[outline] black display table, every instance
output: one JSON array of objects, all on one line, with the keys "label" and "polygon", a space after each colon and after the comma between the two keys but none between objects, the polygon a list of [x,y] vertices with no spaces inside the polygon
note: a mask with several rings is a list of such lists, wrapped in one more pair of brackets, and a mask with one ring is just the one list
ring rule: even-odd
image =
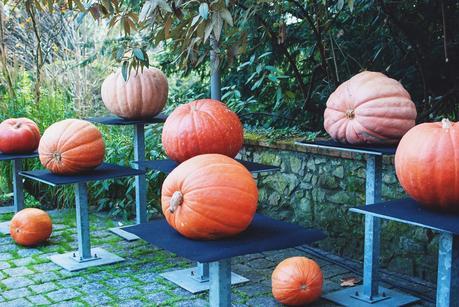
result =
[{"label": "black display table", "polygon": [[[19,177],[19,173],[22,169],[22,160],[30,158],[34,158],[38,157],[38,153],[36,151],[29,154],[10,154],[0,153],[0,161],[11,161],[13,168],[12,172],[13,178],[13,204],[5,207],[0,207],[0,214],[13,212],[16,213],[24,208],[24,197],[23,184],[21,178]],[[9,234],[9,229],[10,221],[0,223],[0,234]]]},{"label": "black display table", "polygon": [[[235,276],[231,272],[231,257],[266,251],[282,249],[311,243],[325,238],[324,232],[314,229],[306,229],[296,225],[272,219],[256,213],[254,220],[245,232],[233,237],[212,241],[201,241],[188,239],[180,234],[167,224],[165,219],[158,220],[125,228],[125,230],[134,234],[154,245],[174,253],[182,257],[205,264],[209,264],[209,277],[210,289],[209,296],[210,306],[231,306],[231,281]],[[174,271],[160,274],[170,280],[181,271]],[[181,286],[188,290],[194,290],[188,288],[186,283]],[[202,290],[209,289],[205,286]],[[185,269],[187,275],[189,270]]]},{"label": "black display table", "polygon": [[50,256],[50,258],[53,262],[70,271],[74,271],[90,267],[113,263],[125,260],[124,259],[101,248],[95,248],[91,249],[90,243],[88,199],[87,190],[87,182],[111,179],[122,177],[143,175],[146,171],[105,163],[95,169],[85,173],[74,175],[59,175],[53,174],[46,170],[26,171],[18,173],[23,177],[31,179],[53,186],[66,185],[73,184],[75,188],[76,214],[77,223],[78,245],[78,251]]},{"label": "black display table", "polygon": [[407,199],[391,201],[378,204],[350,209],[351,211],[373,216],[384,219],[431,229],[440,232],[439,245],[437,283],[436,306],[459,306],[459,215],[431,211],[424,208],[414,200],[409,198]]}]

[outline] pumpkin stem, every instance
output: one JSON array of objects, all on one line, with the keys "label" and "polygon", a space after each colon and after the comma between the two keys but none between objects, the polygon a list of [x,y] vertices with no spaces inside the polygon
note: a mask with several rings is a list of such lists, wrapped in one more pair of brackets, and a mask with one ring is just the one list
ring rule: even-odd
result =
[{"label": "pumpkin stem", "polygon": [[14,129],[15,127],[17,129],[21,127],[21,123],[18,123],[14,125]]},{"label": "pumpkin stem", "polygon": [[443,119],[442,120],[442,128],[447,129],[451,128],[452,124],[449,120],[450,119],[445,118]]},{"label": "pumpkin stem", "polygon": [[61,162],[62,158],[60,153],[56,152],[54,153],[53,154],[53,159],[57,161],[57,162]]},{"label": "pumpkin stem", "polygon": [[181,205],[183,201],[183,194],[179,191],[175,191],[172,196],[169,203],[169,211],[172,213],[174,213],[177,208],[177,207]]},{"label": "pumpkin stem", "polygon": [[353,119],[355,117],[355,113],[353,109],[348,109],[345,113],[346,117],[349,119]]}]

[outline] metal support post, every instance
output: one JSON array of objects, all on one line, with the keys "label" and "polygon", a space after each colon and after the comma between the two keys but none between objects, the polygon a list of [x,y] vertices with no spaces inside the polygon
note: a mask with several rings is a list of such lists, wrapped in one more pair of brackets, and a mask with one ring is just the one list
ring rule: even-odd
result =
[{"label": "metal support post", "polygon": [[196,268],[196,272],[195,276],[191,276],[195,279],[200,282],[204,282],[209,281],[209,264],[207,263],[202,263],[198,262]]},{"label": "metal support post", "polygon": [[[135,177],[136,193],[136,224],[147,222],[147,213],[146,198],[147,190],[146,175],[140,175]],[[142,124],[135,125],[134,140],[134,157],[135,161],[145,161],[145,138],[144,125]],[[140,164],[136,164],[133,168],[142,169],[144,168]]]},{"label": "metal support post", "polygon": [[86,183],[76,183],[75,186],[76,213],[77,224],[78,246],[79,257],[77,261],[83,261],[92,259],[91,254],[90,240],[89,229],[89,216],[88,205],[87,188]]},{"label": "metal support post", "polygon": [[438,268],[436,302],[436,306],[455,307],[459,307],[459,236],[444,232],[440,234],[439,244]]},{"label": "metal support post", "polygon": [[210,270],[210,284],[209,299],[209,303],[211,307],[227,307],[231,306],[231,259],[225,259],[215,262],[211,262],[209,266]]},{"label": "metal support post", "polygon": [[14,209],[16,213],[24,208],[24,197],[23,184],[23,180],[19,174],[20,171],[22,171],[22,159],[16,159],[12,161],[13,163],[13,183],[14,205]]}]

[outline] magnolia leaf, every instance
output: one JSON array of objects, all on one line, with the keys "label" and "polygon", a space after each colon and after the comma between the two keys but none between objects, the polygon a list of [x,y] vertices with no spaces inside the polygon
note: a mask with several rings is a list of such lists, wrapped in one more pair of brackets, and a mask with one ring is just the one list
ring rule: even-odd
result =
[{"label": "magnolia leaf", "polygon": [[122,76],[125,82],[126,81],[128,80],[128,71],[129,63],[128,61],[124,61],[122,65],[122,69],[121,70]]},{"label": "magnolia leaf", "polygon": [[209,19],[208,18],[209,8],[207,3],[204,2],[200,4],[199,9],[199,15],[205,20]]},{"label": "magnolia leaf", "polygon": [[144,21],[149,17],[151,13],[154,9],[152,7],[152,3],[151,1],[147,1],[142,8],[139,17],[140,21]]},{"label": "magnolia leaf", "polygon": [[117,61],[121,61],[124,56],[125,50],[123,46],[122,46],[117,50],[116,55],[116,59]]},{"label": "magnolia leaf", "polygon": [[338,10],[341,10],[344,6],[344,0],[338,0],[337,5]]},{"label": "magnolia leaf", "polygon": [[361,282],[361,279],[357,277],[352,277],[352,276],[350,277],[346,277],[341,279],[340,287],[352,287]]},{"label": "magnolia leaf", "polygon": [[172,12],[172,9],[168,3],[164,0],[157,0],[158,2],[158,6],[163,10],[167,12]]},{"label": "magnolia leaf", "polygon": [[172,19],[170,16],[166,21],[164,25],[164,38],[166,39],[170,38],[170,30],[172,23]]},{"label": "magnolia leaf", "polygon": [[143,51],[139,48],[134,48],[133,53],[136,58],[141,61],[145,61],[145,59]]},{"label": "magnolia leaf", "polygon": [[191,23],[191,27],[192,27],[199,21],[200,17],[200,15],[195,15],[197,16],[194,16]]},{"label": "magnolia leaf", "polygon": [[219,12],[224,21],[231,26],[233,26],[233,20],[231,14],[228,9],[225,8]]},{"label": "magnolia leaf", "polygon": [[209,22],[206,25],[204,32],[204,41],[205,43],[208,39],[211,33],[213,28],[213,24]]},{"label": "magnolia leaf", "polygon": [[213,32],[216,40],[219,41],[220,39],[221,34],[223,25],[223,20],[220,14],[217,11],[217,13],[213,15],[212,20],[213,28]]}]

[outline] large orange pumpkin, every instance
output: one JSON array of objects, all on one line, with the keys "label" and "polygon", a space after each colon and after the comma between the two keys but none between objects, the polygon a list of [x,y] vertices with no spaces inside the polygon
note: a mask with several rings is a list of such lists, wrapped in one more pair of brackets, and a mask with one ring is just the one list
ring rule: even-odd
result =
[{"label": "large orange pumpkin", "polygon": [[283,304],[296,306],[308,304],[315,301],[321,296],[323,283],[323,275],[319,266],[316,262],[305,257],[291,257],[278,264],[272,274],[272,293],[276,300]]},{"label": "large orange pumpkin", "polygon": [[83,120],[75,119],[66,119],[55,123],[46,129],[40,141],[38,150],[40,160],[43,166],[53,173],[58,174],[74,174],[94,169],[103,162],[105,151],[105,145],[101,134],[95,125]]},{"label": "large orange pumpkin", "polygon": [[15,214],[10,223],[10,234],[13,240],[18,244],[25,246],[34,246],[44,242],[49,238],[52,232],[52,220],[46,212],[42,210],[34,208],[26,208]]},{"label": "large orange pumpkin", "polygon": [[395,157],[395,163],[396,173],[401,185],[410,196],[428,208],[446,211],[459,212],[459,123],[453,123],[446,119],[441,122],[427,123],[417,125],[405,134],[398,146]]},{"label": "large orange pumpkin", "polygon": [[124,80],[120,70],[111,74],[104,80],[101,89],[101,94],[103,102],[109,111],[118,116],[129,119],[139,119],[153,117],[162,111],[166,103],[168,94],[168,82],[165,76],[159,69],[153,68],[145,69],[137,71],[132,70],[127,81]]},{"label": "large orange pumpkin", "polygon": [[162,210],[168,223],[180,233],[188,238],[210,240],[235,235],[245,230],[253,219],[257,207],[258,193],[256,184],[251,174],[243,165],[231,158],[218,154],[207,154],[194,157],[182,163],[169,174],[163,183],[161,199]]},{"label": "large orange pumpkin", "polygon": [[243,144],[243,128],[238,116],[225,105],[219,101],[210,99],[202,99],[185,104],[178,107],[173,111],[167,119],[164,125],[162,135],[162,143],[167,154],[170,158],[176,161],[181,162],[197,155],[211,153],[219,153],[233,158],[236,156]]},{"label": "large orange pumpkin", "polygon": [[29,119],[25,118],[13,118],[3,121],[0,125],[0,152],[8,154],[17,153],[30,153],[37,149],[40,139],[40,132],[36,123]]},{"label": "large orange pumpkin", "polygon": [[399,82],[378,72],[363,71],[341,84],[329,97],[324,115],[324,128],[334,140],[344,143],[357,144],[396,144],[406,132],[415,125],[415,120],[417,115],[415,106],[409,94]]}]

